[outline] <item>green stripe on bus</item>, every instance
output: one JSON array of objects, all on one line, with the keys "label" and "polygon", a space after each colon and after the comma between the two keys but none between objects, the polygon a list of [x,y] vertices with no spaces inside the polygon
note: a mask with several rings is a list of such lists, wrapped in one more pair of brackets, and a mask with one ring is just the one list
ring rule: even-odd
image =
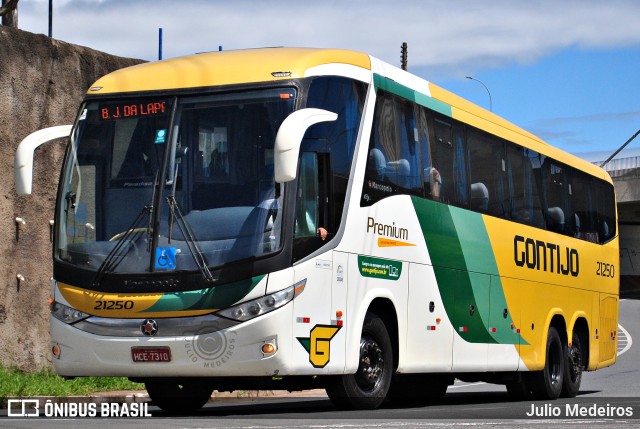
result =
[{"label": "green stripe on bus", "polygon": [[481,214],[416,197],[411,197],[425,239],[444,306],[448,316],[456,331],[464,340],[474,343],[491,343],[512,344],[525,343],[521,336],[513,331],[512,325],[513,321],[509,312],[504,316],[504,309],[508,308],[498,273],[497,266],[486,229]]},{"label": "green stripe on bus", "polygon": [[[490,331],[496,330],[490,334],[498,343],[517,344],[522,341],[519,334],[513,332],[514,322],[509,312],[492,246],[481,214],[455,207],[449,207],[458,237],[464,237],[461,247],[465,262],[468,271],[474,273],[483,273],[477,283],[472,280],[478,276],[471,276],[471,283],[476,302],[488,311],[479,311],[483,321]],[[486,285],[489,285],[489,290],[486,290]],[[494,317],[489,317],[489,312]]]},{"label": "green stripe on bus", "polygon": [[374,85],[377,90],[379,88],[394,94],[423,106],[431,109],[452,118],[452,111],[451,106],[433,98],[423,93],[413,90],[390,79],[374,73]]},{"label": "green stripe on bus", "polygon": [[239,301],[252,291],[265,276],[265,274],[223,285],[199,290],[170,293],[165,294],[153,305],[144,312],[162,312],[179,311],[202,310],[214,310],[226,308],[234,304]]}]

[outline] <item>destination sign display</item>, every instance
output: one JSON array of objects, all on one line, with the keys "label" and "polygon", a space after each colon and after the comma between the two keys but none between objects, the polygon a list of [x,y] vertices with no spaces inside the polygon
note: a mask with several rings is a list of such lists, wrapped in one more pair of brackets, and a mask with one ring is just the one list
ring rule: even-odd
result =
[{"label": "destination sign display", "polygon": [[161,101],[141,101],[122,103],[112,103],[103,105],[99,107],[100,116],[102,120],[115,120],[119,119],[161,115],[166,114],[169,106],[167,102],[163,100]]}]

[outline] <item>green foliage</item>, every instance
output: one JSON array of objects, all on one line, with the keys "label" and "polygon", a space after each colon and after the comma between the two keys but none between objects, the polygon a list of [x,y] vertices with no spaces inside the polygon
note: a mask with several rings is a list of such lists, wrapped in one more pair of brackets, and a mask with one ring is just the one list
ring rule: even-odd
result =
[{"label": "green foliage", "polygon": [[55,374],[50,370],[28,373],[12,368],[6,368],[0,365],[0,404],[6,397],[57,396],[82,396],[101,391],[144,390],[144,385],[140,383],[134,383],[123,377],[85,377],[67,380]]}]

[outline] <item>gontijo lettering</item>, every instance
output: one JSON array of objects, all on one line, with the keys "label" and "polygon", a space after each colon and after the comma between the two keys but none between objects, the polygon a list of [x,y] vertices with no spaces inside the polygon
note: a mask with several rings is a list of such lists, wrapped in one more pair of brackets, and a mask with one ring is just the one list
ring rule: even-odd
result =
[{"label": "gontijo lettering", "polygon": [[542,270],[542,271],[577,277],[579,273],[579,255],[577,250],[567,247],[563,249],[562,246],[517,235],[514,238],[514,261],[517,266],[521,267],[525,266],[530,269]]}]

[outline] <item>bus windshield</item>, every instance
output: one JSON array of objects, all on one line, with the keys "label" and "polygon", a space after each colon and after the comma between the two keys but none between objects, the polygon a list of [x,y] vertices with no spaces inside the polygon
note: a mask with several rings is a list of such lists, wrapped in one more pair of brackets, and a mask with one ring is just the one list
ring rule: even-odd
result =
[{"label": "bus windshield", "polygon": [[[90,101],[84,105],[75,128],[63,173],[57,220],[56,259],[90,270],[121,273],[138,273],[167,270],[195,270],[203,266],[214,267],[230,262],[264,255],[279,250],[282,202],[274,180],[273,163],[273,147],[276,133],[283,119],[293,111],[296,93],[291,87],[179,98],[155,98]],[[157,234],[155,250],[152,245],[153,234]],[[153,250],[158,257],[150,257]]]}]

